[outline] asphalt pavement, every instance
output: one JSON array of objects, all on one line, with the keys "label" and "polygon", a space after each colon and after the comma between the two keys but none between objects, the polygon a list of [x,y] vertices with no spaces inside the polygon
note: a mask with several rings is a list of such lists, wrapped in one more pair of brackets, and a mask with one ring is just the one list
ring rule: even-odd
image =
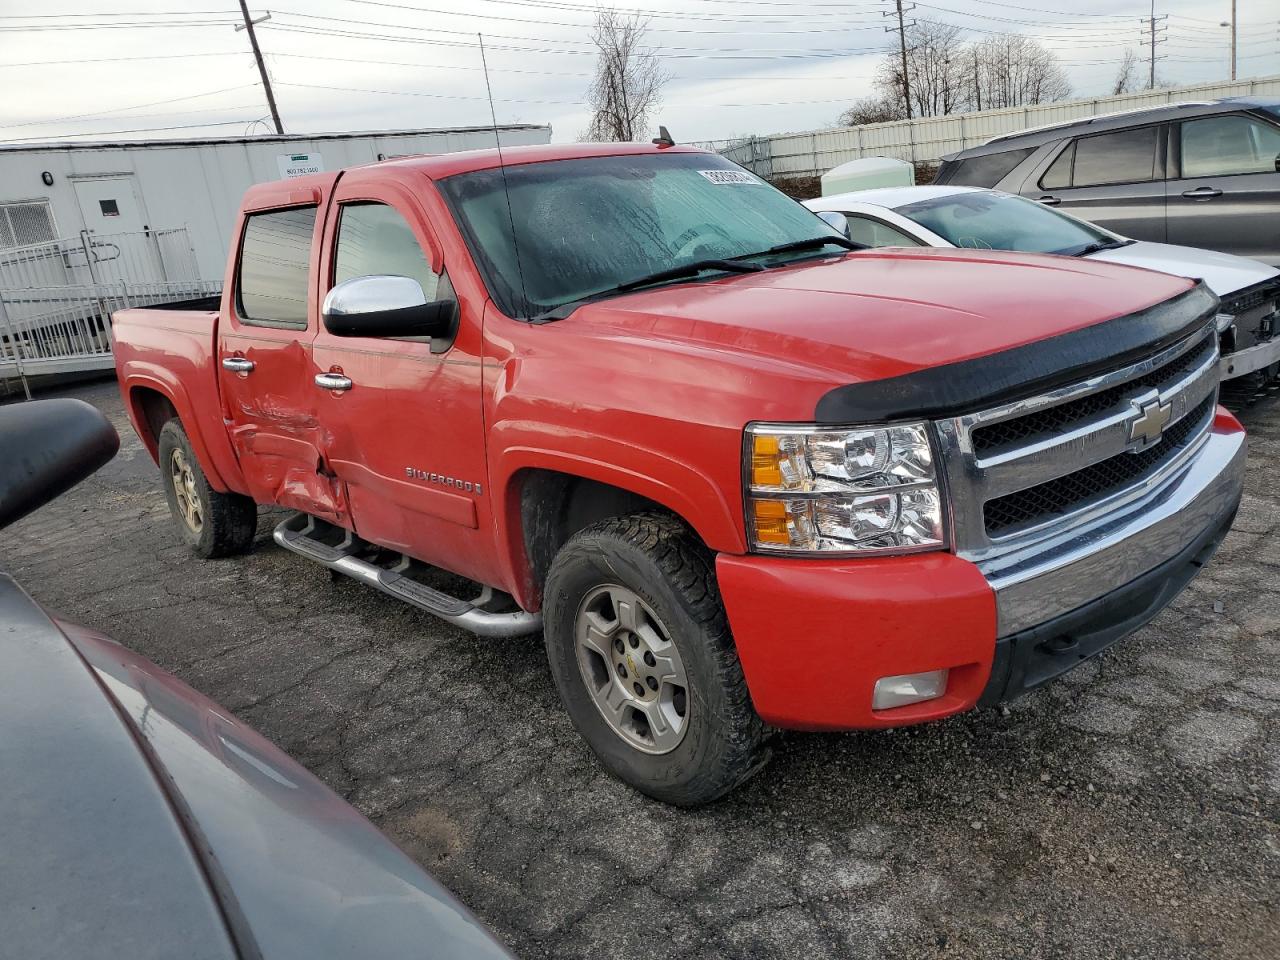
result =
[{"label": "asphalt pavement", "polygon": [[1251,434],[1246,497],[1232,532],[1212,565],[1152,624],[1056,684],[1009,705],[907,730],[843,735],[784,735],[769,766],[744,788],[712,807],[690,813],[651,802],[602,773],[559,707],[539,637],[483,641],[274,546],[269,533],[283,513],[262,511],[255,550],[243,557],[201,562],[180,543],[168,514],[157,469],[127,424],[114,381],[63,390],[101,407],[122,434],[119,457],[70,493],[5,532],[0,561],[39,601],[60,615],[106,632],[234,711],[330,784],[450,887],[523,958],[743,958],[1216,958],[1277,960],[1280,941],[1280,398],[1263,399],[1240,414]]}]

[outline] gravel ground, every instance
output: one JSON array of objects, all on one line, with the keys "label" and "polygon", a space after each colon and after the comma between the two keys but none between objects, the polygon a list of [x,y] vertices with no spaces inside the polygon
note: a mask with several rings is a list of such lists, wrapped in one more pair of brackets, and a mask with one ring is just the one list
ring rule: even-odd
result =
[{"label": "gravel ground", "polygon": [[1252,435],[1247,492],[1239,518],[1216,561],[1149,627],[1063,680],[1012,705],[899,732],[785,736],[765,773],[713,808],[687,813],[650,802],[602,774],[559,708],[538,638],[483,642],[280,549],[269,538],[279,514],[262,514],[255,551],[237,559],[201,562],[181,546],[168,517],[156,469],[128,427],[113,382],[68,390],[102,408],[122,432],[122,453],[96,476],[6,533],[0,560],[48,608],[113,635],[236,712],[329,783],[453,889],[524,958],[850,958],[981,957],[1270,958],[1280,957],[1280,491],[1280,399],[1263,400],[1242,415]]}]

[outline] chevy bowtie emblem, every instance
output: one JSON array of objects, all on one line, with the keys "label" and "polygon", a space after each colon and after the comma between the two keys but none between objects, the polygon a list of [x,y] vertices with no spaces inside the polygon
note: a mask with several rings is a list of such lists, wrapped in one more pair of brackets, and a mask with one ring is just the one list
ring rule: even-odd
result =
[{"label": "chevy bowtie emblem", "polygon": [[1135,416],[1130,422],[1129,435],[1130,442],[1138,442],[1143,447],[1149,446],[1160,440],[1164,430],[1171,418],[1172,406],[1170,402],[1162,402],[1157,398],[1141,404],[1134,400]]}]

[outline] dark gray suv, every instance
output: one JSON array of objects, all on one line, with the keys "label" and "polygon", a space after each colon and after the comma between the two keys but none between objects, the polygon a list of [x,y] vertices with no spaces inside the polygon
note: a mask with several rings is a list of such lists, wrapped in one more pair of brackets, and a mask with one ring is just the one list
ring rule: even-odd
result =
[{"label": "dark gray suv", "polygon": [[1207,248],[1280,265],[1280,99],[1241,98],[1197,103],[1182,103],[1054,125],[995,138],[984,145],[945,156],[935,183],[995,188],[1035,199],[1136,239]]}]

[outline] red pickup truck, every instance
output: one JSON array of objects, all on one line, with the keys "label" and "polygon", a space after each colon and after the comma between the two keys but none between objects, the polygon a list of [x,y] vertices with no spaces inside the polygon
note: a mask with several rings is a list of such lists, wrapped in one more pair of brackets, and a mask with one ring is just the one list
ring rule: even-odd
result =
[{"label": "red pickup truck", "polygon": [[253,187],[243,201],[221,300],[119,311],[113,321],[119,382],[135,428],[156,460],[179,530],[205,558],[249,549],[259,503],[298,511],[275,530],[276,543],[485,637],[543,631],[552,673],[572,722],[611,771],[650,795],[681,805],[713,800],[761,767],[772,728],[843,730],[913,724],[1011,698],[1069,669],[1154,617],[1208,560],[1230,525],[1241,496],[1245,443],[1242,426],[1217,404],[1216,298],[1200,283],[1090,260],[945,249],[863,250],[775,189],[718,156],[676,146],[620,145],[537,147],[405,159]]}]

